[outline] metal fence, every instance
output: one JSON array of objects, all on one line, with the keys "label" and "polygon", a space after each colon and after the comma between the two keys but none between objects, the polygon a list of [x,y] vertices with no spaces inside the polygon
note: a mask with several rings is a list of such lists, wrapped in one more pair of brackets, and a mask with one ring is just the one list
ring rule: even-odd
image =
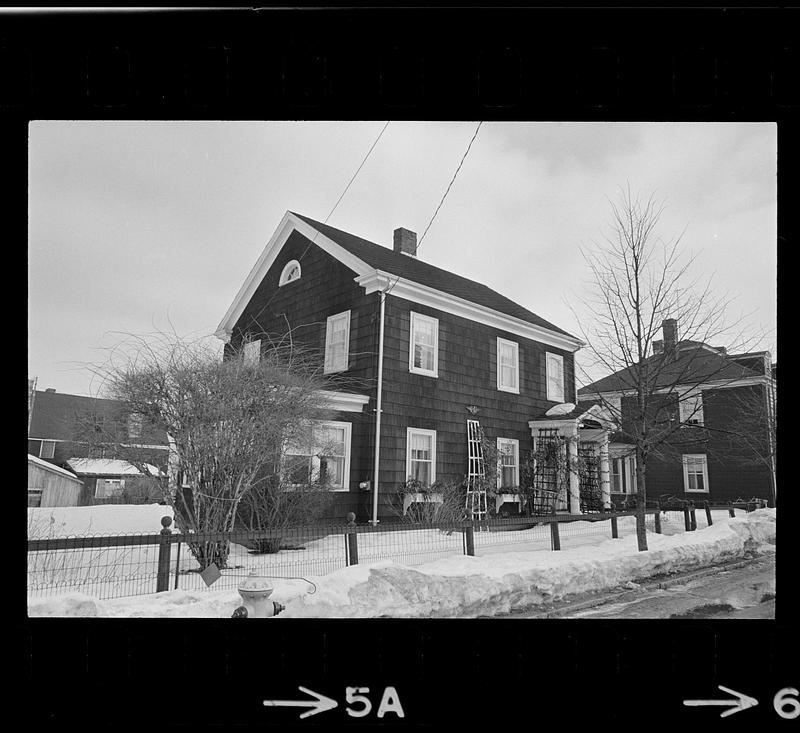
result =
[{"label": "metal fence", "polygon": [[[373,525],[331,524],[247,532],[184,534],[170,528],[171,519],[165,516],[161,533],[128,535],[48,538],[28,540],[27,594],[34,597],[79,592],[102,599],[146,594],[169,590],[235,589],[250,572],[277,579],[325,575],[353,564],[387,561],[413,566],[456,555],[488,555],[496,552],[570,549],[635,534],[635,511],[580,515],[558,514],[542,516],[426,524],[401,522]],[[735,505],[694,507],[688,505],[681,509],[646,509],[647,530],[667,534],[705,528],[716,517],[735,514]],[[198,561],[203,554],[216,560],[208,572],[200,572],[210,561]]]}]

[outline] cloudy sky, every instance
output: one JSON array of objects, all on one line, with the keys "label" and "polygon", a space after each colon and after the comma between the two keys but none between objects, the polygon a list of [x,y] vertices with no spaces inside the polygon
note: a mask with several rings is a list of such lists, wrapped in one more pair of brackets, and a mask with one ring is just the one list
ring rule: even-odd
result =
[{"label": "cloudy sky", "polygon": [[[212,334],[287,209],[324,221],[381,130],[385,122],[55,122],[32,122],[29,131],[29,234],[28,371],[39,387],[78,394],[97,394],[100,386],[88,365],[102,363],[126,335],[171,330],[192,338]],[[579,249],[597,243],[608,230],[610,204],[623,184],[666,201],[658,232],[667,240],[680,234],[700,276],[713,276],[716,289],[736,296],[735,305],[776,358],[776,202],[777,129],[773,123],[486,123],[482,126],[468,156],[419,251],[420,259],[482,282],[577,336],[581,332],[569,304],[577,307],[580,318],[592,318],[577,302],[588,274]],[[476,123],[391,122],[328,223],[389,247],[394,229],[401,226],[423,234],[476,129]]]}]

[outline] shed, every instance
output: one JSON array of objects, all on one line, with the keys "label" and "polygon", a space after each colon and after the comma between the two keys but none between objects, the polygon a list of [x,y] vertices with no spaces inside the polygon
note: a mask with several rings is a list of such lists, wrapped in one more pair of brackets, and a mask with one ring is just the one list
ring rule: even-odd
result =
[{"label": "shed", "polygon": [[72,473],[36,457],[28,453],[28,507],[78,506],[84,485],[82,481]]}]

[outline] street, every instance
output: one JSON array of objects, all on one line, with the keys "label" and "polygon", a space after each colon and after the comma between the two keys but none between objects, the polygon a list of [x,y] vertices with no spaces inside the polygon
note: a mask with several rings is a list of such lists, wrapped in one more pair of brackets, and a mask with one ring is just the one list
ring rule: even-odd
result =
[{"label": "street", "polygon": [[623,619],[762,618],[775,619],[775,556],[772,554],[683,574],[645,580],[602,593],[571,597],[547,606],[506,615],[502,618],[568,618]]}]

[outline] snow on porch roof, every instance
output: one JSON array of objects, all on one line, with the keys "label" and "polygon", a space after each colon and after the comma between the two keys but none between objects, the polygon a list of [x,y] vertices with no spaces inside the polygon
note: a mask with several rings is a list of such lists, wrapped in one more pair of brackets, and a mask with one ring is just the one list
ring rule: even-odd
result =
[{"label": "snow on porch roof", "polygon": [[[126,461],[117,459],[102,459],[72,458],[67,461],[67,465],[74,471],[79,474],[90,475],[143,475],[134,465]],[[156,467],[149,464],[145,464],[146,469],[154,476],[163,476],[163,473]]]}]

